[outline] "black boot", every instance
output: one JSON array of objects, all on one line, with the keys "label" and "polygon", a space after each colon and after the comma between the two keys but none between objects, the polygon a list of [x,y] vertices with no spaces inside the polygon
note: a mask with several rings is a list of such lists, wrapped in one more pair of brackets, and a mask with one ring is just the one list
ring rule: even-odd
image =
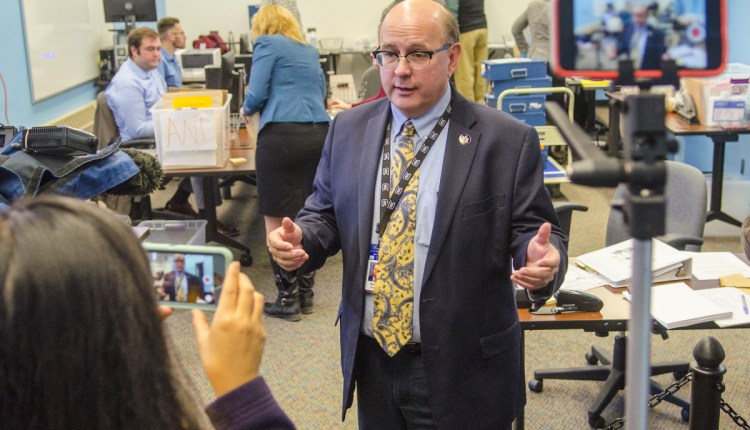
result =
[{"label": "black boot", "polygon": [[301,311],[298,285],[296,280],[290,282],[282,277],[279,268],[272,259],[271,266],[274,274],[276,286],[278,290],[278,295],[275,302],[266,302],[264,305],[264,313],[269,316],[273,317],[282,318],[288,321],[297,321],[301,320]]},{"label": "black boot", "polygon": [[301,312],[304,314],[311,314],[313,311],[314,300],[313,299],[314,295],[313,288],[315,281],[314,277],[315,275],[315,271],[311,271],[311,272],[298,276],[299,293]]}]

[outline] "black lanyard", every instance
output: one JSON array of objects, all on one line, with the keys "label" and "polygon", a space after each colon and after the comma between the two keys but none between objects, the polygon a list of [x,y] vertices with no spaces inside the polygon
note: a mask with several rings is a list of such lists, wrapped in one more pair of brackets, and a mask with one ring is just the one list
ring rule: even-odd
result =
[{"label": "black lanyard", "polygon": [[393,192],[389,195],[390,190],[391,162],[390,146],[391,120],[389,119],[386,129],[382,160],[380,200],[380,221],[377,227],[379,236],[382,236],[386,229],[389,218],[394,211],[400,199],[410,180],[414,175],[437,139],[450,118],[452,109],[450,102],[443,114],[418,151],[414,150],[415,154],[405,171],[403,171],[400,179]]}]

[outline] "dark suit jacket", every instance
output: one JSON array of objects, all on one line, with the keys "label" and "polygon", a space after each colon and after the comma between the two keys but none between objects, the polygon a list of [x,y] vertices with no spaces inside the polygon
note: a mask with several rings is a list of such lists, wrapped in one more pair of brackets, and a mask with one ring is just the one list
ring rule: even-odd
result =
[{"label": "dark suit jacket", "polygon": [[[200,278],[185,271],[184,274],[187,278],[188,291],[187,302],[191,303],[195,303],[202,294],[202,290],[203,286]],[[163,283],[163,288],[165,293],[171,301],[175,301],[177,296],[175,287],[176,273],[173,271],[166,274],[165,275]]]},{"label": "dark suit jacket", "polygon": [[[664,36],[663,32],[653,28],[650,25],[646,25],[648,34],[641,64],[640,69],[647,70],[660,70],[661,66],[662,56],[666,50]],[[630,43],[634,30],[634,25],[628,25],[619,36],[618,43],[618,55],[623,54],[630,55]]]},{"label": "dark suit jacket", "polygon": [[[496,428],[510,423],[525,402],[525,389],[521,345],[521,334],[511,276],[511,258],[524,265],[527,244],[545,220],[553,223],[552,243],[561,253],[560,273],[564,275],[567,265],[566,239],[559,227],[549,195],[543,184],[543,170],[536,130],[502,112],[467,100],[453,90],[453,111],[447,131],[447,139],[434,226],[426,260],[420,307],[422,353],[428,378],[430,402],[437,427],[441,429]],[[342,300],[339,311],[342,367],[344,382],[344,415],[353,398],[353,370],[365,299],[364,289],[373,214],[374,195],[386,124],[390,116],[389,99],[381,99],[341,113],[332,121],[315,180],[314,190],[296,220],[303,232],[303,246],[311,257],[301,270],[316,269],[341,248],[343,256]],[[558,275],[553,285],[545,288],[544,294],[549,295],[561,284],[562,276]],[[459,145],[459,135],[471,136],[470,144]]]}]

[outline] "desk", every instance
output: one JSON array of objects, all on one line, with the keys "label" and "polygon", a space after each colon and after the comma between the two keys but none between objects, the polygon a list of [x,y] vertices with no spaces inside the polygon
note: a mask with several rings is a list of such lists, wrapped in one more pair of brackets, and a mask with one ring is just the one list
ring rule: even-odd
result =
[{"label": "desk", "polygon": [[726,222],[740,227],[742,223],[721,210],[721,203],[722,199],[725,153],[725,142],[735,142],[739,140],[739,135],[750,133],[750,128],[732,129],[725,129],[721,127],[713,126],[707,126],[690,124],[675,113],[667,114],[666,123],[667,130],[677,136],[698,135],[704,135],[712,139],[714,145],[713,152],[713,159],[711,193],[709,209],[706,219],[707,222],[715,219]]},{"label": "desk", "polygon": [[[622,298],[622,293],[626,288],[616,289],[606,286],[602,286],[586,291],[595,295],[603,301],[603,309],[599,312],[574,313],[551,315],[532,315],[528,309],[519,309],[518,313],[521,326],[523,332],[530,330],[548,330],[579,329],[590,332],[625,331],[630,317],[630,303]],[[693,279],[688,283],[695,289],[718,288],[718,280],[700,281]],[[678,330],[713,329],[720,328],[713,322],[708,322],[677,329]],[[524,430],[524,411],[522,410],[516,420],[516,430]],[[728,327],[731,328],[748,328],[748,325]]]},{"label": "desk", "polygon": [[[750,128],[737,128],[727,129],[717,126],[709,126],[690,124],[676,113],[668,113],[665,120],[666,129],[676,136],[704,135],[710,138],[713,143],[713,161],[711,177],[711,195],[709,209],[707,214],[706,221],[717,220],[723,221],[736,226],[741,226],[741,222],[721,210],[722,206],[723,180],[724,174],[725,146],[726,142],[735,142],[739,140],[739,134],[750,134]],[[608,144],[610,154],[616,153],[620,146],[620,118],[621,104],[625,98],[620,92],[607,92],[610,110],[609,114],[610,122]]]},{"label": "desk", "polygon": [[217,226],[216,201],[215,189],[218,188],[219,177],[235,175],[250,174],[255,172],[255,144],[250,138],[246,129],[240,129],[239,136],[240,142],[252,142],[249,148],[242,148],[230,149],[230,158],[237,158],[241,157],[246,159],[245,163],[233,164],[228,161],[223,167],[193,168],[164,168],[165,177],[186,176],[193,176],[202,177],[206,217],[206,242],[214,241],[244,251],[239,260],[244,267],[252,264],[252,258],[249,247],[234,240],[218,232]]},{"label": "desk", "polygon": [[[580,329],[589,332],[624,331],[627,327],[627,322],[630,316],[630,307],[628,302],[622,299],[622,291],[607,286],[603,286],[586,291],[595,295],[603,301],[604,305],[600,312],[565,313],[554,315],[535,315],[530,313],[530,309],[519,309],[518,314],[522,330],[522,350],[525,349],[525,336],[523,332],[530,330],[547,330]],[[524,430],[525,424],[525,413],[522,409],[515,421],[515,430]]]}]

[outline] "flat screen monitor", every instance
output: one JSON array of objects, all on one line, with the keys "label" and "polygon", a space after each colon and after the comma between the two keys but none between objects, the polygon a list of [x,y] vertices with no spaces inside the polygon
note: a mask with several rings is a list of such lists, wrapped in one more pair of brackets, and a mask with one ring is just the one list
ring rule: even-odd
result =
[{"label": "flat screen monitor", "polygon": [[243,34],[240,36],[239,43],[239,53],[242,54],[247,54],[251,51],[251,47],[249,37],[247,34]]},{"label": "flat screen monitor", "polygon": [[206,81],[205,66],[221,66],[221,50],[218,48],[209,48],[211,49],[195,50],[196,49],[180,50],[176,51],[175,56],[181,70],[183,82],[201,82]]},{"label": "flat screen monitor", "polygon": [[235,65],[241,64],[244,66],[245,84],[249,83],[249,79],[252,63],[252,54],[240,54],[235,56]]},{"label": "flat screen monitor", "polygon": [[116,22],[157,22],[157,16],[155,0],[103,0],[105,18],[105,22],[113,23]]},{"label": "flat screen monitor", "polygon": [[206,89],[221,89],[228,90],[230,89],[235,75],[234,68],[235,61],[234,60],[234,54],[230,51],[220,57],[220,65],[218,68],[214,67],[210,67],[210,74],[206,73]]},{"label": "flat screen monitor", "polygon": [[240,71],[235,69],[235,56],[231,51],[224,54],[221,58],[221,64],[219,68],[213,66],[206,68],[206,80],[205,85],[206,89],[213,89],[228,90],[232,97],[230,105],[230,113],[238,113],[241,105],[241,101],[244,95],[244,83],[239,79]]}]

